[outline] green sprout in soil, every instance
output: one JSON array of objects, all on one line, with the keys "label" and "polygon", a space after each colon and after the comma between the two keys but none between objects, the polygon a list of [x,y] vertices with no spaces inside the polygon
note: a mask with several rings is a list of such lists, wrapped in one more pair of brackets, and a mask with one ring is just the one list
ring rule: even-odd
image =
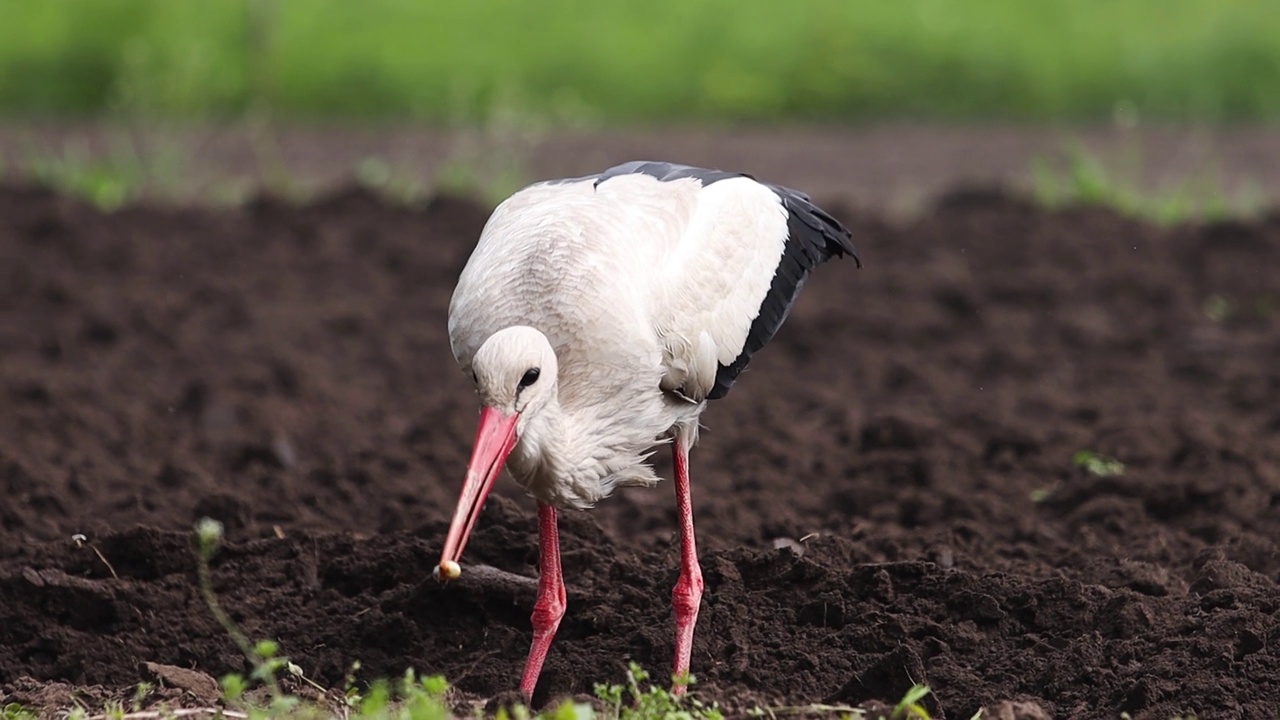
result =
[{"label": "green sprout in soil", "polygon": [[92,160],[86,145],[69,143],[59,153],[47,153],[36,156],[30,162],[29,171],[36,183],[69,195],[85,199],[101,210],[110,212],[117,209],[136,196],[145,179],[143,169],[132,154],[116,148],[107,160]]},{"label": "green sprout in soil", "polygon": [[1125,471],[1125,465],[1117,459],[1091,450],[1082,450],[1075,453],[1072,458],[1074,464],[1099,477],[1112,477],[1122,475]]},{"label": "green sprout in soil", "polygon": [[1042,486],[1032,490],[1029,494],[1030,501],[1037,504],[1047,502],[1060,489],[1061,483],[1056,481],[1053,483]]},{"label": "green sprout in soil", "polygon": [[0,720],[35,720],[36,715],[28,711],[20,705],[16,703],[10,703],[0,708]]},{"label": "green sprout in soil", "polygon": [[[723,715],[715,703],[708,705],[694,697],[674,695],[669,689],[649,683],[650,675],[636,663],[631,661],[628,668],[626,685],[612,684],[596,684],[595,694],[606,706],[605,717],[620,720],[648,720],[654,718],[661,718],[673,720],[721,720]],[[687,686],[697,681],[693,676],[677,679],[677,685]]]},{"label": "green sprout in soil", "polygon": [[921,703],[931,690],[926,686],[916,684],[911,687],[895,707],[893,715],[893,720],[931,720],[929,714]]},{"label": "green sprout in soil", "polygon": [[370,156],[363,159],[355,168],[355,180],[363,187],[401,205],[412,205],[420,202],[428,197],[428,188],[426,183],[411,172],[378,156]]},{"label": "green sprout in soil", "polygon": [[1234,312],[1234,304],[1230,299],[1219,294],[1212,294],[1205,299],[1202,305],[1202,311],[1207,318],[1216,323],[1221,323],[1229,319]]}]

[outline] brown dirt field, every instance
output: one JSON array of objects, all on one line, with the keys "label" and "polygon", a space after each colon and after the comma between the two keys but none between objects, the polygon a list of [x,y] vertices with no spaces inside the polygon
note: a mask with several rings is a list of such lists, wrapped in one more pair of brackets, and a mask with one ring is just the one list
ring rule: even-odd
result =
[{"label": "brown dirt field", "polygon": [[[714,403],[692,463],[697,523],[707,587],[692,659],[700,693],[726,703],[896,700],[913,681],[931,685],[938,717],[962,718],[1001,700],[1033,700],[1057,717],[1265,717],[1280,707],[1280,403],[1280,217],[1161,230],[1091,208],[1049,213],[998,191],[949,193],[914,221],[891,222],[835,205],[854,231],[866,268],[836,261],[815,275],[783,330],[725,400]],[[189,527],[202,515],[225,522],[230,542],[214,560],[215,590],[251,638],[273,637],[310,678],[331,686],[359,659],[362,678],[397,674],[407,666],[447,675],[466,698],[490,698],[515,688],[529,640],[530,586],[475,573],[445,588],[429,578],[465,466],[475,418],[474,396],[449,354],[444,317],[452,285],[487,215],[485,207],[445,197],[419,208],[394,207],[360,191],[339,192],[301,207],[264,199],[234,210],[133,207],[108,215],[51,193],[14,186],[0,190],[0,686],[4,702],[66,697],[66,685],[107,696],[148,678],[139,664],[154,661],[222,675],[245,665],[198,595]],[[621,492],[593,512],[562,515],[569,607],[537,696],[539,702],[621,680],[626,658],[664,672],[673,647],[669,594],[677,572],[674,503],[668,486]],[[536,534],[532,503],[506,484],[485,509],[466,559],[528,577],[535,575]],[[1097,477],[1071,462],[1082,448],[1116,456],[1127,468],[1119,477]],[[801,554],[774,544],[803,538]]]}]

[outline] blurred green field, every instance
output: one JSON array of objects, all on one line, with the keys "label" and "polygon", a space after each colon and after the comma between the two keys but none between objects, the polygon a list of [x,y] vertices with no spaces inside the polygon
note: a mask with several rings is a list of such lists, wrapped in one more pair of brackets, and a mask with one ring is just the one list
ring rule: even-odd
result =
[{"label": "blurred green field", "polygon": [[569,0],[448,2],[413,0],[0,0],[0,115],[12,118],[79,117],[132,113],[150,117],[217,118],[259,109],[287,119],[337,118],[464,122],[507,111],[553,119],[609,122],[942,119],[1084,120],[1135,115],[1143,120],[1252,121],[1280,118],[1280,6],[1273,0],[773,0],[649,0],[642,2]]}]

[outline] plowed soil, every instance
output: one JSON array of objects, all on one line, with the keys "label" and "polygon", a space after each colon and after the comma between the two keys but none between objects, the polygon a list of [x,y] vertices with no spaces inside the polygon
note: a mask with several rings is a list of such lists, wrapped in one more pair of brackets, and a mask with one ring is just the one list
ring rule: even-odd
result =
[{"label": "plowed soil", "polygon": [[[854,230],[866,268],[840,261],[820,268],[784,328],[725,399],[714,404],[692,463],[695,509],[707,586],[692,659],[700,693],[725,704],[894,701],[915,681],[933,687],[938,717],[963,718],[1000,701],[1032,701],[1053,717],[1275,717],[1280,697],[1280,218],[1163,230],[1090,208],[1050,212],[992,190],[950,193],[919,219],[891,224],[834,206]],[[442,587],[429,577],[459,488],[477,415],[473,393],[449,354],[445,313],[453,284],[488,214],[484,206],[445,197],[419,208],[393,206],[354,190],[298,207],[265,199],[236,210],[129,208],[110,215],[44,191],[0,189],[0,687],[3,699],[37,704],[62,682],[89,695],[122,692],[148,677],[140,664],[153,661],[219,675],[246,667],[197,588],[191,525],[205,515],[225,522],[229,540],[212,564],[217,596],[251,638],[274,638],[311,680],[337,686],[356,659],[365,678],[399,674],[406,666],[446,674],[465,698],[491,699],[515,688],[528,646],[537,548],[533,505],[507,482],[482,514],[461,581]],[[561,514],[569,607],[535,699],[539,702],[622,680],[628,658],[660,673],[669,667],[674,629],[668,594],[678,574],[674,503],[669,485],[621,492],[592,512]],[[1119,459],[1123,472],[1099,475],[1072,461],[1082,449]]]}]

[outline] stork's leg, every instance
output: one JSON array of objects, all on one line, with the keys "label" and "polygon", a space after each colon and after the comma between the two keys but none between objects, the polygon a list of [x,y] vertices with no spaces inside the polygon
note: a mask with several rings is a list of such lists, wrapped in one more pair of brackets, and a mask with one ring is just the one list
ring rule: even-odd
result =
[{"label": "stork's leg", "polygon": [[[704,584],[697,555],[692,511],[690,483],[688,473],[688,449],[681,440],[677,439],[673,447],[675,474],[675,487],[681,534],[681,572],[672,594],[676,623],[676,633],[674,673],[676,677],[685,677],[689,671],[693,636],[698,614]],[[678,695],[684,692],[684,685],[677,685],[674,690]]]},{"label": "stork's leg", "polygon": [[531,699],[550,646],[564,614],[566,606],[566,594],[561,569],[556,508],[553,506],[539,502],[538,509],[540,544],[540,573],[537,597],[531,618],[533,629],[533,639],[521,684],[521,691]]}]

